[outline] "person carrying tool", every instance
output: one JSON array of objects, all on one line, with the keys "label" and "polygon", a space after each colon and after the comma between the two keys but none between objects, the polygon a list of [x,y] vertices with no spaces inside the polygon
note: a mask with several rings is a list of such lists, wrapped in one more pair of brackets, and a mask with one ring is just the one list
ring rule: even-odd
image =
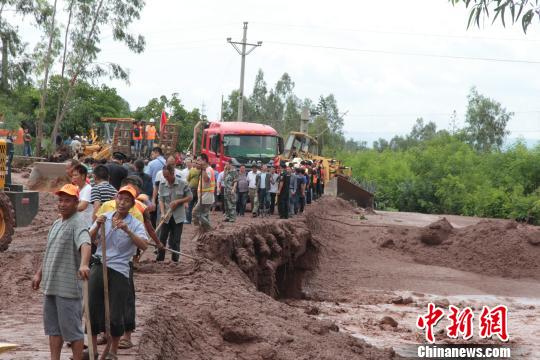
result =
[{"label": "person carrying tool", "polygon": [[[125,315],[127,302],[130,292],[129,275],[130,271],[129,262],[136,252],[137,247],[143,250],[147,248],[147,235],[142,223],[129,214],[129,210],[134,206],[137,193],[133,187],[129,185],[121,188],[116,197],[116,211],[112,211],[98,217],[90,230],[90,236],[94,242],[98,242],[98,247],[95,255],[96,265],[100,265],[103,260],[101,248],[104,240],[106,244],[105,248],[108,280],[108,287],[110,314],[110,325],[111,345],[108,359],[116,359],[120,337],[125,333]],[[93,266],[91,270],[89,283],[90,295],[89,303],[92,310],[90,318],[94,348],[94,353],[97,354],[97,334],[106,330],[106,319],[104,297],[103,274],[102,266]],[[104,226],[105,239],[98,238],[98,231]]]},{"label": "person carrying tool", "polygon": [[42,265],[33,277],[32,287],[35,291],[41,286],[44,296],[43,317],[45,334],[49,336],[49,343],[51,359],[59,360],[64,341],[70,342],[74,360],[82,360],[84,341],[84,334],[82,326],[82,291],[79,279],[86,281],[89,277],[89,263],[91,251],[91,241],[86,222],[78,210],[79,198],[79,191],[77,186],[68,183],[55,193],[58,197],[58,210],[61,217],[54,222],[48,234],[47,245]]},{"label": "person carrying tool", "polygon": [[214,193],[216,184],[215,173],[208,163],[208,156],[203,153],[198,157],[197,166],[201,172],[199,184],[198,186],[199,200],[193,211],[193,221],[194,225],[199,227],[199,232],[205,232],[211,229],[209,214],[211,206],[214,202]]},{"label": "person carrying tool", "polygon": [[[158,249],[162,249],[163,246],[158,238],[154,227],[152,226],[150,213],[153,209],[153,205],[149,199],[143,202],[143,195],[141,193],[142,180],[136,175],[130,175],[122,181],[122,187],[129,185],[133,187],[138,195],[134,205],[129,212],[133,217],[143,223],[148,236],[154,241]],[[133,273],[133,261],[129,262],[130,271],[129,275],[130,291],[127,297],[127,304],[124,317],[125,325],[125,331],[123,336],[119,342],[119,349],[127,349],[133,347],[131,336],[136,327],[135,292]],[[116,201],[112,200],[104,203],[99,210],[97,214],[99,216],[112,211],[116,211]],[[106,339],[102,338],[98,340],[98,345],[106,343]],[[138,253],[135,258],[139,256]]]},{"label": "person carrying tool", "polygon": [[[163,245],[166,246],[168,238],[169,248],[176,251],[180,251],[180,245],[183,226],[186,217],[185,204],[189,203],[192,199],[192,195],[189,185],[184,181],[175,176],[175,169],[174,165],[168,164],[163,170],[163,175],[166,181],[160,183],[158,192],[160,200],[159,203],[161,213],[164,218],[160,234],[160,240]],[[165,250],[161,249],[158,253],[156,260],[163,261],[165,256]],[[179,262],[179,255],[176,253],[172,253],[172,262]]]},{"label": "person carrying tool", "polygon": [[235,222],[236,218],[236,190],[238,178],[238,174],[231,160],[225,165],[223,180],[223,196],[225,216],[224,222]]},{"label": "person carrying tool", "polygon": [[155,121],[154,119],[150,119],[148,124],[147,124],[145,129],[146,139],[146,156],[150,156],[151,151],[153,148],[156,137],[157,131],[155,127]]}]

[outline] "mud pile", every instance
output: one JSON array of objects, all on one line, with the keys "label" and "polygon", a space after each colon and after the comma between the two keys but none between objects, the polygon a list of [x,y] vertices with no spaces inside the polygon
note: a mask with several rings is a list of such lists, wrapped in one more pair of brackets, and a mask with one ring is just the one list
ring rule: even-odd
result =
[{"label": "mud pile", "polygon": [[[380,350],[362,341],[340,332],[338,326],[331,322],[318,320],[293,307],[272,298],[302,296],[302,282],[307,272],[317,266],[319,248],[311,232],[318,225],[308,212],[305,217],[298,217],[292,220],[281,220],[254,222],[249,224],[222,228],[200,236],[197,240],[197,254],[207,260],[192,264],[192,271],[185,275],[177,274],[173,278],[178,284],[177,289],[161,297],[150,318],[146,320],[138,351],[138,359],[150,360],[165,359],[305,359],[391,359],[394,354],[393,350]],[[164,271],[172,281],[169,269],[155,267],[148,263],[152,271]],[[141,270],[147,272],[144,265]]]},{"label": "mud pile", "polygon": [[443,241],[447,239],[452,232],[453,228],[446,218],[443,217],[442,219],[437,221],[422,229],[420,236],[420,240],[427,245],[440,245]]},{"label": "mud pile", "polygon": [[540,243],[540,228],[535,226],[519,224],[515,221],[497,220],[484,220],[475,225],[459,229],[452,228],[445,218],[422,229],[402,227],[398,229],[393,228],[384,230],[377,241],[380,247],[393,249],[411,254],[416,262],[499,276],[517,278],[527,277],[540,278],[540,245],[534,245]]}]

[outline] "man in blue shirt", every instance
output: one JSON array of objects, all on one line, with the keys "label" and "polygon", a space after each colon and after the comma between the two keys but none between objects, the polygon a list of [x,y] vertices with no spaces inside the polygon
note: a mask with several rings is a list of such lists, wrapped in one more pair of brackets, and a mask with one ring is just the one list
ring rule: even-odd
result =
[{"label": "man in blue shirt", "polygon": [[153,160],[148,163],[147,174],[151,176],[152,180],[152,184],[155,184],[156,178],[157,173],[166,165],[166,159],[164,158],[162,149],[159,147],[154,147],[152,150],[151,156]]},{"label": "man in blue shirt", "polygon": [[91,268],[90,274],[89,287],[90,294],[89,305],[92,310],[90,316],[94,349],[94,354],[97,354],[97,334],[105,331],[103,272],[101,264],[102,260],[101,256],[103,239],[98,239],[101,227],[105,226],[106,251],[111,331],[112,340],[111,345],[111,353],[117,355],[119,341],[125,330],[124,321],[126,302],[130,289],[129,278],[129,262],[136,252],[137,247],[143,250],[147,247],[147,235],[143,224],[128,213],[134,205],[137,194],[135,189],[129,185],[121,188],[116,197],[116,211],[112,211],[98,217],[90,230],[90,236],[93,242],[97,242],[96,260],[97,264]]}]

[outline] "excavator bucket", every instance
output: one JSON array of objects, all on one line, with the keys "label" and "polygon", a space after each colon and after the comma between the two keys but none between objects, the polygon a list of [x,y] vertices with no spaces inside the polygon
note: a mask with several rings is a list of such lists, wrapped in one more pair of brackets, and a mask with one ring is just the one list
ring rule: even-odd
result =
[{"label": "excavator bucket", "polygon": [[64,184],[68,183],[70,180],[67,176],[66,171],[67,163],[41,162],[35,162],[33,166],[27,185],[29,189],[33,190],[52,191],[56,190]]},{"label": "excavator bucket", "polygon": [[359,206],[365,208],[373,208],[374,204],[374,195],[365,189],[359,184],[351,178],[341,175],[335,175],[325,187],[325,194],[336,196],[348,201],[354,201]]}]

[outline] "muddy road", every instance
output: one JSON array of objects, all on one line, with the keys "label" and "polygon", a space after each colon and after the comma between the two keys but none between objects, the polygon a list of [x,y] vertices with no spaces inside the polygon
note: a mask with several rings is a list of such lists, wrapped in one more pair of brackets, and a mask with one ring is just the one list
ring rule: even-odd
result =
[{"label": "muddy road", "polygon": [[[120,359],[388,359],[408,356],[409,345],[421,343],[424,335],[415,327],[416,318],[426,312],[428,302],[480,308],[484,305],[504,304],[508,306],[511,343],[523,358],[540,358],[540,348],[534,341],[540,337],[540,296],[539,273],[540,246],[533,244],[537,235],[536,228],[510,222],[448,216],[449,229],[430,229],[429,225],[442,219],[437,215],[390,213],[365,214],[342,201],[328,198],[308,207],[307,215],[290,220],[241,218],[235,224],[221,223],[221,214],[212,214],[216,231],[196,239],[191,225],[185,225],[182,240],[182,251],[205,259],[197,262],[183,257],[178,265],[171,263],[155,264],[150,250],[144,254],[135,274],[138,328],[134,335],[135,348],[120,351]],[[0,359],[47,359],[47,340],[43,334],[41,315],[41,293],[31,291],[30,282],[44,250],[48,228],[56,216],[54,196],[43,192],[39,214],[30,227],[17,230],[10,249],[0,255],[0,341],[21,344],[16,351],[0,355]],[[419,239],[433,235],[443,238],[439,245],[427,245]],[[395,327],[380,322],[386,315],[398,322]],[[438,342],[446,342],[444,335],[437,334]],[[63,359],[69,358],[69,349],[65,348]]]}]

